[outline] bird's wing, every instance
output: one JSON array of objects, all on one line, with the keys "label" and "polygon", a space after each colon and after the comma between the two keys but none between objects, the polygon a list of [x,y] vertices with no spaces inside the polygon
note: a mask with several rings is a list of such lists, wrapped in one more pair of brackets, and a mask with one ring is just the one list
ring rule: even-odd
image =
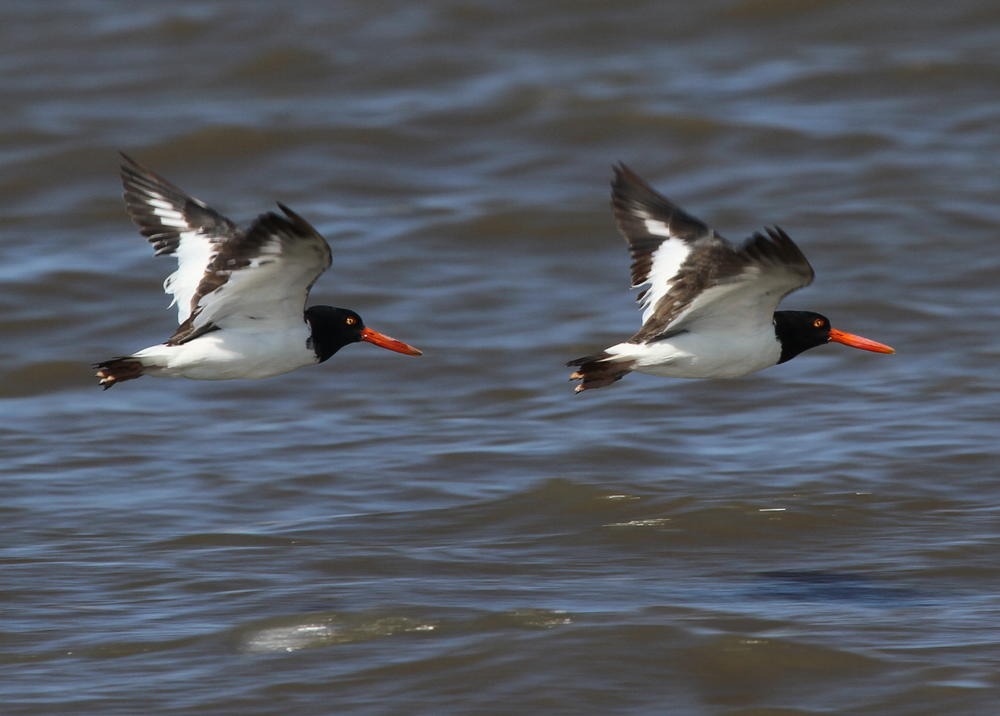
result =
[{"label": "bird's wing", "polygon": [[785,294],[811,283],[814,271],[794,242],[779,228],[768,228],[765,234],[755,234],[741,246],[736,247],[654,190],[624,165],[618,165],[612,184],[612,202],[616,221],[629,246],[632,259],[632,287],[650,284],[638,297],[644,308],[642,329],[632,340],[654,340],[682,330],[696,319],[704,321],[714,317],[721,321],[771,321],[774,310]]},{"label": "bird's wing", "polygon": [[178,260],[178,269],[165,281],[164,288],[178,304],[179,327],[168,343],[182,343],[216,327],[242,321],[302,321],[305,301],[312,284],[331,263],[331,254],[327,242],[306,220],[279,203],[284,216],[271,211],[258,217],[246,231],[238,229],[232,222],[162,178],[125,156],[122,172],[126,204],[131,217],[154,246],[157,255],[175,255]]}]

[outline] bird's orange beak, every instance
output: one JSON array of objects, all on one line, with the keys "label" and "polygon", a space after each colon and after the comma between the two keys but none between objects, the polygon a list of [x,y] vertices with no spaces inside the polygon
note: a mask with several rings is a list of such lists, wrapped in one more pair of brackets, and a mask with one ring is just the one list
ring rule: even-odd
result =
[{"label": "bird's orange beak", "polygon": [[875,352],[887,354],[894,354],[895,350],[889,346],[872,340],[831,328],[829,332],[829,341],[846,345],[855,348]]},{"label": "bird's orange beak", "polygon": [[422,351],[412,346],[371,329],[366,328],[361,331],[361,340],[365,341],[386,349],[408,355],[417,356],[422,355]]}]

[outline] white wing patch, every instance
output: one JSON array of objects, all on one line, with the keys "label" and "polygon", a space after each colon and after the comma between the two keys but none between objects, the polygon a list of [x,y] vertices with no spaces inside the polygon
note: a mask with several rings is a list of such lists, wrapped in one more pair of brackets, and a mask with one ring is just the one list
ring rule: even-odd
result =
[{"label": "white wing patch", "polygon": [[154,213],[163,225],[179,228],[189,228],[188,223],[180,212],[175,209],[171,203],[163,199],[149,198],[145,201],[152,209]]},{"label": "white wing patch", "polygon": [[649,272],[644,282],[634,285],[633,289],[649,284],[648,289],[642,298],[641,305],[643,309],[642,321],[644,325],[654,313],[661,298],[669,292],[674,278],[691,251],[691,245],[677,237],[672,238],[668,226],[662,221],[646,217],[644,221],[646,230],[651,234],[666,238],[653,253]]},{"label": "white wing patch", "polygon": [[209,263],[218,250],[207,236],[197,231],[185,231],[179,233],[180,241],[175,253],[178,264],[178,269],[164,280],[164,292],[174,297],[170,306],[177,305],[178,313],[178,324],[182,323],[190,316],[192,300]]},{"label": "white wing patch", "polygon": [[671,235],[669,228],[663,221],[658,220],[645,216],[644,223],[647,231],[651,234],[665,237],[669,239]]}]

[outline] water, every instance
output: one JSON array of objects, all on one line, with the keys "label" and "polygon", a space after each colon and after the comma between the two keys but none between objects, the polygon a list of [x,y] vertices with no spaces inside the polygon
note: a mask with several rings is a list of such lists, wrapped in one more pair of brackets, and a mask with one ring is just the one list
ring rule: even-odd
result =
[{"label": "water", "polygon": [[[508,5],[431,0],[421,3],[181,3],[127,6],[105,2],[13,3],[0,27],[5,111],[0,116],[2,397],[0,699],[5,714],[314,714],[349,713],[994,714],[1000,685],[997,448],[997,141],[998,11],[991,2],[917,3],[630,2]],[[265,381],[213,383],[145,379],[100,392],[87,364],[163,340],[174,328],[159,286],[172,261],[154,258],[124,214],[116,171],[120,148],[241,222],[283,201],[314,222],[332,243],[335,266],[315,286],[311,302],[355,307],[372,327],[423,348],[421,359],[353,345],[325,365]],[[783,304],[826,313],[837,327],[894,345],[893,358],[829,345],[761,374],[733,381],[675,381],[634,374],[609,389],[574,396],[563,362],[630,335],[640,315],[626,290],[628,257],[607,208],[610,165],[619,159],[734,240],[777,222],[799,243],[817,270],[817,282]]]}]

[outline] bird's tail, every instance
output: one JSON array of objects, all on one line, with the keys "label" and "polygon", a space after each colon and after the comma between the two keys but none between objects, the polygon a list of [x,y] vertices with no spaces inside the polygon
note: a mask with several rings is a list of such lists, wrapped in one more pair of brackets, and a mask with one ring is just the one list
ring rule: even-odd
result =
[{"label": "bird's tail", "polygon": [[96,370],[96,376],[99,380],[99,384],[106,390],[121,382],[138,378],[142,376],[144,367],[141,361],[129,356],[123,356],[110,359],[93,365]]},{"label": "bird's tail", "polygon": [[588,389],[605,387],[619,380],[631,371],[635,360],[619,358],[604,350],[600,353],[586,356],[568,362],[566,366],[576,366],[577,370],[570,375],[570,380],[581,380],[574,390],[578,393]]}]

